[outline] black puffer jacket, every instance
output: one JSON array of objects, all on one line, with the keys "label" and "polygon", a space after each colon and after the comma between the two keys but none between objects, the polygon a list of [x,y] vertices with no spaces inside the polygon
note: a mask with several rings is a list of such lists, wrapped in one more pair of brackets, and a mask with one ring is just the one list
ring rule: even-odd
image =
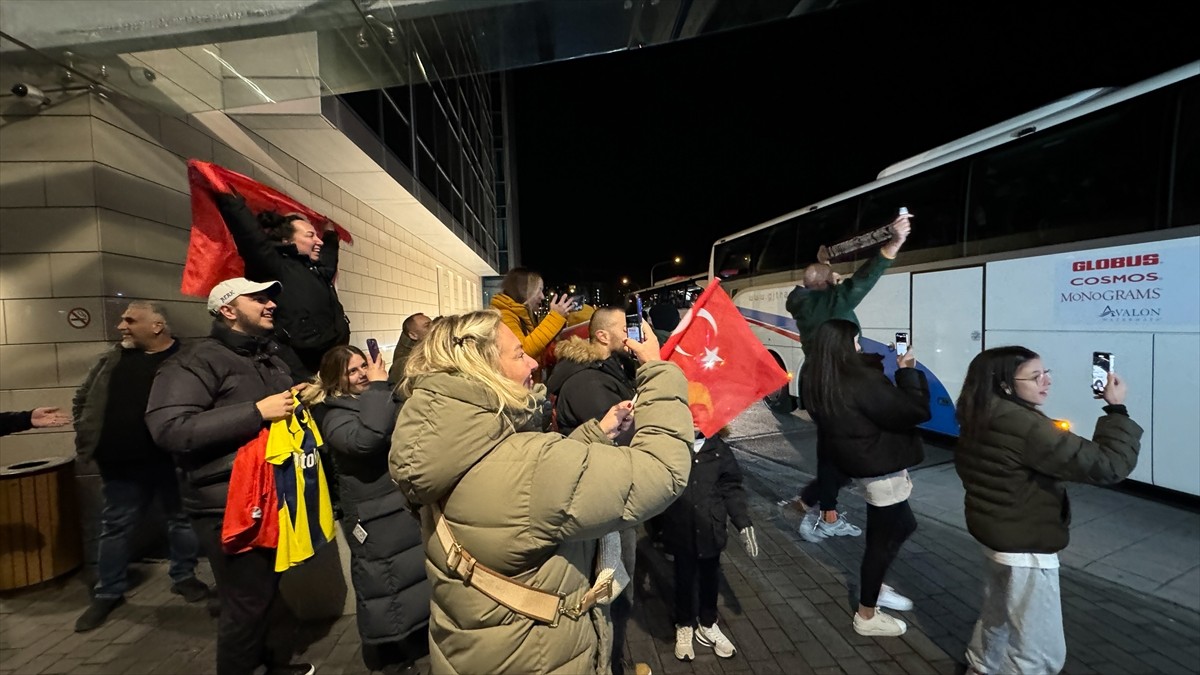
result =
[{"label": "black puffer jacket", "polygon": [[431,588],[425,573],[425,556],[421,539],[420,524],[388,472],[388,454],[400,405],[387,382],[374,382],[358,397],[333,397],[325,400],[323,438],[331,450],[337,475],[343,516],[341,521],[351,553],[351,575],[356,594],[356,617],[361,640],[367,644],[396,641],[429,625]]},{"label": "black puffer jacket", "polygon": [[1029,406],[996,398],[987,427],[975,441],[959,440],[954,462],[965,489],[966,519],[969,531],[981,544],[1000,552],[1055,553],[1069,544],[1070,505],[1063,481],[1102,485],[1122,481],[1135,468],[1143,429],[1126,415],[1125,405],[1105,406],[1105,415],[1097,421],[1092,441],[1056,427],[1055,422]]},{"label": "black puffer jacket", "polygon": [[336,231],[323,233],[319,262],[314,263],[306,256],[300,255],[294,245],[281,245],[268,238],[241,196],[221,194],[215,199],[245,265],[245,277],[253,281],[280,281],[282,289],[276,298],[275,325],[279,340],[299,350],[312,350],[321,353],[334,346],[349,343],[349,324],[333,283],[337,272],[339,252],[339,242]]},{"label": "black puffer jacket", "polygon": [[198,515],[215,515],[224,513],[233,461],[239,448],[256,437],[265,424],[255,404],[265,397],[285,391],[293,384],[287,367],[277,355],[278,347],[272,340],[234,332],[222,322],[215,320],[210,337],[189,342],[158,369],[150,394],[145,420],[154,442],[174,455],[182,474],[181,495],[184,511]]},{"label": "black puffer jacket", "polygon": [[899,368],[895,375],[895,385],[884,375],[878,358],[865,355],[860,364],[844,375],[841,384],[845,399],[843,408],[831,411],[810,410],[818,429],[820,446],[846,476],[861,478],[882,476],[915,466],[924,460],[923,443],[915,426],[931,418],[928,384],[924,373],[913,368]]},{"label": "black puffer jacket", "polygon": [[727,545],[727,532],[726,519],[731,520],[738,532],[752,524],[747,506],[740,468],[731,448],[718,435],[706,440],[699,451],[694,453],[688,485],[681,495],[660,517],[663,529],[664,545],[672,554],[701,558],[717,557]]},{"label": "black puffer jacket", "polygon": [[[621,354],[610,354],[605,346],[577,337],[572,338],[556,345],[557,362],[547,383],[547,391],[554,401],[555,418],[560,433],[568,435],[585,422],[592,419],[602,419],[612,406],[624,400],[631,400],[636,391],[635,384],[636,363],[632,359]],[[633,433],[633,428],[616,440],[618,445],[627,444]]]}]

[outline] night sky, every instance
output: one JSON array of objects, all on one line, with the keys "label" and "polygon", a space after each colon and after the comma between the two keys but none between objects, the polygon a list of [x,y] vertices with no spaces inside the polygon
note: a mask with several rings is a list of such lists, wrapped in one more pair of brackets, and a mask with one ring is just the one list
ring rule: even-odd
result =
[{"label": "night sky", "polygon": [[541,272],[549,284],[580,281],[613,282],[627,274],[638,288],[647,284],[652,264],[682,254],[684,265],[658,267],[655,278],[704,272],[713,240],[870,181],[887,165],[1085,88],[1125,85],[1200,58],[1196,4],[1190,0],[1121,2],[1043,0],[1035,2],[876,0],[794,19],[632,51],[537,66],[515,72],[517,172],[522,263]]}]

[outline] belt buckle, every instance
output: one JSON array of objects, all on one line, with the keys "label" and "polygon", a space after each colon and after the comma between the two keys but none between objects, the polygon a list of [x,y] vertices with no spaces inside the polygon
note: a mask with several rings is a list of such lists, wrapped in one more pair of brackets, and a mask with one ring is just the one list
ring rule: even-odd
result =
[{"label": "belt buckle", "polygon": [[446,558],[447,566],[450,570],[457,572],[459,564],[461,563],[463,558],[462,554],[463,550],[462,545],[455,541],[451,546]]}]

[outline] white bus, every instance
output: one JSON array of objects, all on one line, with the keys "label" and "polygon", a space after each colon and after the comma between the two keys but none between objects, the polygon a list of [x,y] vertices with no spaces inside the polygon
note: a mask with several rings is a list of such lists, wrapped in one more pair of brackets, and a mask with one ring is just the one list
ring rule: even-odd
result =
[{"label": "white bus", "polygon": [[[902,206],[914,214],[912,234],[894,264],[857,310],[867,351],[887,352],[896,332],[907,331],[920,363],[929,376],[934,414],[926,429],[955,437],[954,404],[970,360],[984,348],[1018,343],[1040,353],[1055,377],[1046,414],[1072,422],[1075,431],[1089,437],[1101,410],[1090,390],[1093,351],[1114,352],[1116,369],[1130,382],[1129,412],[1146,429],[1134,480],[1193,495],[1200,495],[1200,61],[1128,87],[1085,91],[886,168],[875,181],[716,241],[708,270],[721,281],[766,347],[789,372],[798,374],[802,356],[794,322],[784,303],[821,245],[831,245],[890,222]],[[799,377],[766,401],[778,411],[795,409]],[[835,262],[837,272],[849,273],[878,250],[874,247]]]},{"label": "white bus", "polygon": [[672,277],[645,288],[629,292],[626,297],[627,306],[636,297],[641,297],[645,310],[656,304],[669,303],[679,309],[685,309],[690,307],[702,291],[710,277],[706,272],[695,275],[684,277]]}]

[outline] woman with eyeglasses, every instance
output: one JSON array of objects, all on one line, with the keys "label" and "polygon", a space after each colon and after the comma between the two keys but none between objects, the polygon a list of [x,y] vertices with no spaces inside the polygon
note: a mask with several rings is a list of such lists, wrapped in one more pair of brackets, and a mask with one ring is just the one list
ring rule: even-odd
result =
[{"label": "woman with eyeglasses", "polygon": [[966,652],[970,674],[1020,673],[1027,675],[1060,672],[1066,661],[1066,647],[1062,622],[1057,553],[1068,545],[1070,510],[1064,481],[1103,485],[1125,479],[1135,467],[1143,428],[1130,419],[1124,404],[1127,388],[1122,378],[1110,372],[1102,397],[1105,404],[1091,441],[1065,430],[1038,409],[1047,399],[1053,379],[1038,354],[1022,346],[1009,346],[987,350],[977,355],[970,365],[956,406],[960,435],[955,456],[956,469],[966,489],[965,504],[967,527],[983,548],[986,569],[981,614]]}]

